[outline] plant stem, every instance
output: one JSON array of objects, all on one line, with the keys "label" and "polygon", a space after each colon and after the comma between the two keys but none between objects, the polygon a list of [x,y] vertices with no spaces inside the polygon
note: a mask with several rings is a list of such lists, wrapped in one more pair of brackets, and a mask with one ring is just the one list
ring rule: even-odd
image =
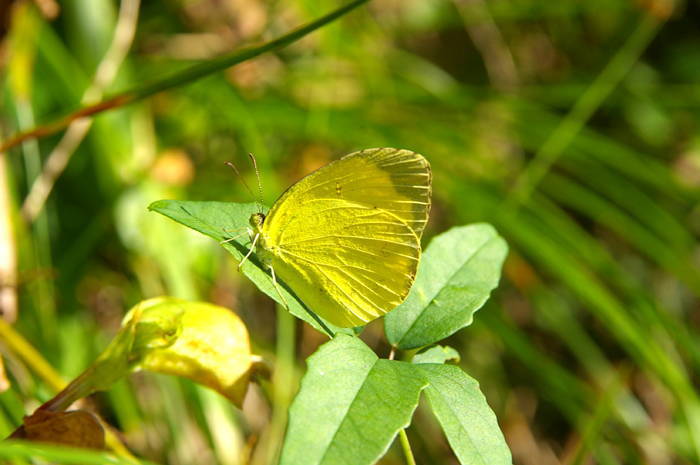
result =
[{"label": "plant stem", "polygon": [[[9,324],[0,317],[0,339],[8,348],[13,353],[20,357],[27,365],[34,372],[53,390],[63,393],[64,387],[67,390],[76,385],[76,380],[67,387],[67,384],[54,369],[28,341]],[[134,457],[131,454],[112,431],[105,423],[101,422],[105,430],[105,440],[109,449],[113,451],[122,458],[129,459]],[[72,400],[77,400],[76,396],[71,396]],[[66,399],[65,394],[58,394]],[[51,404],[53,399],[45,404]],[[53,407],[51,411],[56,411]]]},{"label": "plant stem", "polygon": [[77,377],[56,395],[48,401],[41,405],[37,410],[44,410],[54,412],[60,412],[65,410],[75,402],[95,392],[92,382],[86,383],[86,379],[89,381],[95,369],[89,368]]},{"label": "plant stem", "polygon": [[[90,130],[93,120],[89,118],[83,118],[72,122],[60,141],[47,158],[41,173],[30,180],[31,188],[22,205],[22,214],[30,224],[34,222],[41,211],[56,181],[65,169],[73,154]],[[103,96],[103,91],[114,79],[132,44],[138,20],[140,0],[127,0],[121,2],[119,14],[112,41],[97,68],[91,84],[85,91],[81,100],[81,104],[88,104]]]},{"label": "plant stem", "polygon": [[257,444],[252,458],[249,463],[252,465],[266,465],[278,462],[287,422],[288,409],[296,390],[295,361],[296,334],[295,329],[296,318],[281,305],[276,305],[277,319],[276,359],[272,379],[272,415],[267,428],[263,431]]},{"label": "plant stem", "polygon": [[407,465],[416,465],[415,459],[406,433],[405,429],[401,429],[399,433],[400,440],[406,461]]},{"label": "plant stem", "polygon": [[[406,433],[406,429],[400,429],[399,435],[400,441],[407,465],[416,465],[415,459]],[[394,360],[395,354],[395,347],[392,346],[388,359],[390,360]]]},{"label": "plant stem", "polygon": [[11,352],[19,356],[30,368],[34,372],[55,391],[60,391],[66,386],[65,382],[31,344],[9,324],[0,318],[0,338],[7,346]]},{"label": "plant stem", "polygon": [[300,39],[310,33],[348,13],[370,0],[355,0],[306,25],[299,27],[284,35],[261,45],[245,47],[241,49],[211,60],[200,63],[151,83],[124,92],[104,99],[94,104],[83,107],[58,120],[52,122],[15,135],[0,146],[0,153],[26,140],[43,137],[54,133],[64,128],[77,119],[126,105],[138,101],[162,91],[187,84],[213,73],[230,67],[260,55],[266,52],[282,48]]}]

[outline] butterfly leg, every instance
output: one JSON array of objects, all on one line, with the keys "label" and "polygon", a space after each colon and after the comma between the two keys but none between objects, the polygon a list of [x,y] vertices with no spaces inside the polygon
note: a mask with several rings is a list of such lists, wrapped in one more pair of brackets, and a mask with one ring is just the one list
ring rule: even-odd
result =
[{"label": "butterfly leg", "polygon": [[234,236],[230,238],[221,241],[218,243],[222,244],[226,243],[231,242],[244,235],[248,233],[247,228],[245,229],[247,230]]},{"label": "butterfly leg", "polygon": [[284,296],[281,291],[280,287],[277,281],[275,272],[273,267],[270,265],[269,269],[270,268],[272,280],[274,286],[278,294],[282,301],[285,308],[289,311],[289,306]]},{"label": "butterfly leg", "polygon": [[259,233],[254,236],[250,249],[243,259],[238,265],[238,266],[239,271],[241,267],[249,257],[255,249],[256,244],[260,235]]}]

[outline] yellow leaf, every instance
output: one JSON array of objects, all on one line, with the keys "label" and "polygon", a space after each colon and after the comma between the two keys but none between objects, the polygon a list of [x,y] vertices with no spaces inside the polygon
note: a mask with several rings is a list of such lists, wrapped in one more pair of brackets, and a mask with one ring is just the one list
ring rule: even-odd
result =
[{"label": "yellow leaf", "polygon": [[184,377],[214,389],[240,407],[246,392],[251,364],[251,354],[247,330],[241,319],[228,309],[203,302],[192,302],[170,297],[158,297],[141,302],[132,308],[125,317],[120,331],[97,360],[58,394],[43,405],[42,409],[60,412],[77,400],[98,391],[109,389],[114,382],[136,370],[142,369]]},{"label": "yellow leaf", "polygon": [[132,356],[141,360],[137,365],[146,370],[184,377],[214,389],[240,407],[247,389],[251,360],[249,338],[246,327],[236,314],[225,308],[202,302],[191,302],[168,297],[147,300],[133,309],[125,319],[125,328],[134,324],[135,340]]}]

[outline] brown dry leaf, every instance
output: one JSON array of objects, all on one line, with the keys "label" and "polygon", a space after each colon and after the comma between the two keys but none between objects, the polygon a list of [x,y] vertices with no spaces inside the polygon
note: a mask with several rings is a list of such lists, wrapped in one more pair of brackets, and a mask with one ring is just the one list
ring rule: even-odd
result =
[{"label": "brown dry leaf", "polygon": [[25,417],[23,425],[11,436],[16,439],[24,439],[32,441],[65,445],[69,446],[93,449],[105,449],[105,433],[98,419],[92,413],[82,410],[77,410],[65,412],[53,412],[39,409],[31,416]]}]

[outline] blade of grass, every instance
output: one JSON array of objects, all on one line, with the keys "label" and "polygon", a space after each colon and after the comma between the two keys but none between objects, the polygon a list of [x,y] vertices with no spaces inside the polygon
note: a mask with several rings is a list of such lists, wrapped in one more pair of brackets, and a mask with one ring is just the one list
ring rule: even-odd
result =
[{"label": "blade of grass", "polygon": [[555,405],[565,418],[573,424],[577,423],[582,415],[592,408],[592,394],[590,386],[584,383],[573,373],[555,361],[531,342],[530,338],[503,315],[499,315],[497,309],[492,306],[479,317],[479,324],[485,324],[496,334],[512,355],[533,373],[538,373],[532,380],[546,393],[547,399]]},{"label": "blade of grass", "polygon": [[[583,160],[594,161],[609,168],[617,174],[623,175],[645,187],[645,192],[650,190],[663,194],[676,202],[683,201],[695,197],[686,189],[681,188],[677,180],[671,173],[667,164],[650,154],[641,152],[623,144],[601,132],[587,127],[582,127],[570,143],[566,156],[558,160],[560,164],[577,164]],[[519,134],[521,143],[530,150],[537,150],[556,129],[561,122],[557,115],[533,102],[511,99],[512,104],[515,111],[510,120]],[[534,120],[538,121],[537,125],[528,124]]]},{"label": "blade of grass", "polygon": [[165,90],[181,86],[213,73],[233,66],[267,52],[287,46],[319,28],[339,18],[368,1],[369,0],[355,0],[308,24],[300,27],[278,38],[258,46],[250,46],[208,61],[197,64],[189,68],[158,80],[102,100],[94,104],[83,107],[58,120],[15,135],[0,146],[0,153],[26,140],[44,137],[54,133],[64,128],[77,119],[120,107],[143,99]]},{"label": "blade of grass", "polygon": [[585,419],[579,428],[582,433],[576,445],[573,453],[571,453],[571,459],[565,462],[571,465],[579,465],[585,462],[591,452],[595,444],[599,443],[606,425],[607,418],[612,415],[616,397],[623,392],[624,386],[623,378],[625,373],[617,372],[613,374],[613,379],[609,381],[609,385],[599,391],[595,409],[589,418]]},{"label": "blade of grass", "polygon": [[[93,120],[89,118],[82,118],[72,122],[59,143],[49,155],[39,176],[34,179],[30,191],[26,197],[22,206],[22,214],[28,222],[33,222],[42,210],[49,195],[56,181],[65,169],[72,155],[90,130]],[[81,99],[81,103],[86,104],[102,97],[103,91],[114,79],[131,46],[135,32],[140,4],[140,0],[131,0],[121,2],[119,15],[112,41],[107,51],[98,66],[91,84],[85,91]]]},{"label": "blade of grass", "polygon": [[[29,342],[8,323],[0,318],[0,338],[10,351],[22,359],[32,371],[38,375],[53,391],[58,392],[62,390],[67,384],[54,369]],[[122,457],[131,457],[131,454],[110,429],[105,429],[105,439],[109,448]]]},{"label": "blade of grass", "polygon": [[684,365],[676,360],[653,338],[651,334],[630,315],[626,308],[594,274],[553,242],[546,240],[547,230],[533,227],[528,209],[522,207],[518,212],[508,209],[498,208],[498,197],[487,199],[491,195],[484,191],[466,193],[467,187],[461,184],[460,193],[471,199],[479,199],[490,204],[491,219],[509,241],[526,251],[541,267],[569,288],[587,307],[594,315],[602,321],[623,347],[644,367],[661,379],[673,394],[683,417],[693,448],[692,454],[696,457],[700,457],[700,401],[689,381]]},{"label": "blade of grass", "polygon": [[[14,11],[13,21],[18,25],[12,31],[13,48],[9,68],[9,86],[16,111],[17,123],[20,129],[33,126],[35,122],[32,98],[32,83],[35,75],[36,35],[40,22],[34,9],[26,5]],[[44,343],[52,344],[55,340],[55,313],[54,300],[55,290],[52,282],[41,280],[36,285],[33,297],[36,303],[36,317]],[[37,268],[51,268],[51,249],[47,216],[42,216],[37,223],[34,231],[28,238]],[[41,161],[39,146],[36,141],[29,141],[21,145],[26,177],[28,182],[39,173]],[[11,237],[6,237],[10,241],[7,245],[12,243]],[[15,251],[8,251],[10,255]]]},{"label": "blade of grass", "polygon": [[631,214],[648,229],[683,255],[690,254],[694,245],[695,239],[682,219],[678,218],[665,204],[662,199],[655,199],[647,192],[629,180],[616,174],[607,167],[594,160],[589,159],[583,154],[573,163],[562,164],[563,168],[577,178],[580,182],[588,185],[596,192],[604,196]]},{"label": "blade of grass", "polygon": [[696,367],[700,367],[700,346],[697,342],[700,338],[690,325],[684,324],[683,320],[676,319],[671,311],[665,308],[643,283],[639,282],[633,275],[624,271],[620,265],[603,246],[577,224],[558,206],[542,195],[534,193],[529,202],[531,210],[542,224],[542,229],[549,231],[552,239],[556,241],[579,260],[604,278],[614,289],[618,295],[622,294],[630,302],[629,306],[634,309],[634,314],[645,320],[648,329],[652,328],[657,335],[661,327],[666,329],[666,336],[689,355]]},{"label": "blade of grass", "polygon": [[657,238],[641,225],[603,197],[559,174],[550,173],[544,190],[561,204],[577,210],[613,230],[636,247],[640,253],[646,255],[663,267],[673,272],[696,292],[700,292],[700,276],[691,264],[687,262],[688,252],[674,248],[677,244]]},{"label": "blade of grass", "polygon": [[538,151],[533,159],[520,175],[511,194],[512,200],[518,204],[526,200],[543,177],[600,106],[639,58],[642,53],[653,39],[664,21],[650,14],[644,14],[637,27],[599,75],[579,99],[571,110],[551,134]]},{"label": "blade of grass", "polygon": [[102,465],[106,464],[121,465],[155,465],[153,462],[143,461],[125,457],[120,457],[104,452],[85,449],[72,448],[61,446],[14,440],[0,441],[0,458],[9,459],[30,459],[42,458],[53,463],[60,463],[80,465]]}]

